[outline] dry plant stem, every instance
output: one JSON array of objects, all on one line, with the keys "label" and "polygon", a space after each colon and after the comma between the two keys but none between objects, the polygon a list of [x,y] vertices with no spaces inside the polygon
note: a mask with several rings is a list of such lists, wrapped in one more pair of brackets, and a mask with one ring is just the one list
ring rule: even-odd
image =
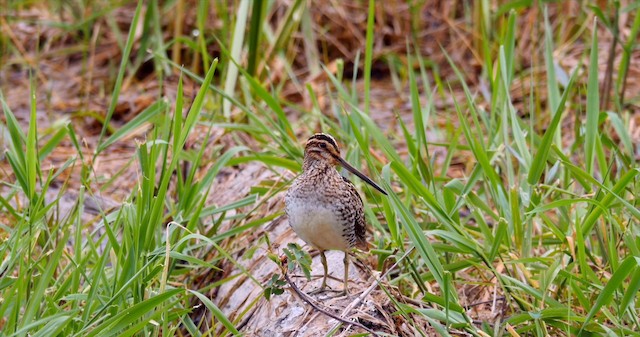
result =
[{"label": "dry plant stem", "polygon": [[[102,25],[97,25],[92,35],[90,44],[87,74],[86,83],[84,86],[85,90],[84,91],[83,108],[87,111],[89,108],[89,103],[92,87],[92,83],[95,66],[95,59],[97,40],[99,38]],[[84,77],[81,79],[85,80]]]},{"label": "dry plant stem", "polygon": [[178,0],[176,4],[176,14],[174,22],[174,28],[173,37],[175,40],[172,50],[172,57],[173,61],[177,64],[181,64],[181,57],[180,53],[181,49],[181,43],[179,38],[182,34],[183,24],[182,20],[184,16],[184,0]]},{"label": "dry plant stem", "polygon": [[[340,317],[344,317],[349,314],[351,310],[352,310],[381,283],[381,280],[386,278],[386,276],[398,266],[400,262],[410,254],[416,247],[412,247],[399,259],[379,278],[375,278],[374,282],[359,296],[346,307],[343,311]],[[340,323],[335,324],[330,330],[331,331],[336,329]],[[348,323],[353,325],[353,322]]]},{"label": "dry plant stem", "polygon": [[281,268],[285,279],[290,286],[293,290],[301,299],[312,307],[317,311],[341,322],[348,325],[354,325],[367,331],[375,336],[379,336],[377,333],[358,322],[350,321],[342,317],[328,311],[318,306],[303,292],[292,282],[287,273],[286,268]]},{"label": "dry plant stem", "polygon": [[10,39],[25,61],[31,68],[35,70],[36,75],[42,84],[48,83],[46,79],[40,70],[37,60],[34,60],[32,56],[30,56],[28,52],[20,41],[13,32],[11,28],[7,23],[3,16],[0,16],[0,32],[4,31],[4,32]]},{"label": "dry plant stem", "polygon": [[482,301],[472,303],[464,306],[465,309],[469,309],[476,306],[487,304],[493,304],[498,301],[502,301],[506,299],[505,298],[504,296],[497,296],[499,297],[494,297],[493,299]]},{"label": "dry plant stem", "polygon": [[256,312],[258,308],[258,306],[255,306],[249,313],[240,323],[236,328],[238,331],[242,330],[247,324],[249,322]]}]

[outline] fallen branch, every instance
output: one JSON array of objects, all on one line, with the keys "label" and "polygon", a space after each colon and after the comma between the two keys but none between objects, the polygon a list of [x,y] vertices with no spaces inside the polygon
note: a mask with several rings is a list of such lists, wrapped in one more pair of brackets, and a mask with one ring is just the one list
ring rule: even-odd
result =
[{"label": "fallen branch", "polygon": [[[381,283],[382,279],[386,278],[387,275],[397,267],[399,263],[411,253],[415,247],[412,247],[399,259],[379,278],[376,278],[374,274],[373,276],[375,279],[373,283],[359,296],[346,307],[343,311],[340,317],[345,317],[352,310],[361,302]],[[331,330],[336,329],[340,323],[336,324]],[[354,324],[350,322],[346,324]]]},{"label": "fallen branch", "polygon": [[375,336],[380,336],[377,333],[360,323],[355,321],[351,321],[344,318],[334,313],[328,311],[315,304],[312,299],[298,288],[295,283],[291,281],[286,270],[286,267],[281,267],[285,279],[294,291],[301,299],[312,307],[317,311],[321,313],[337,320],[345,324],[350,325],[354,325],[367,331]]}]

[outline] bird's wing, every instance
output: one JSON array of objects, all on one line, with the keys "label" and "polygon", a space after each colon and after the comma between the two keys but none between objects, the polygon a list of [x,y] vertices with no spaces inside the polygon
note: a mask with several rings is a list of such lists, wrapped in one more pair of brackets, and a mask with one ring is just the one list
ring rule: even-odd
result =
[{"label": "bird's wing", "polygon": [[366,223],[364,215],[364,208],[362,199],[357,190],[352,182],[345,177],[342,177],[345,183],[346,187],[345,192],[349,194],[350,198],[347,199],[356,201],[356,204],[353,205],[355,209],[353,216],[353,226],[355,237],[355,244],[359,249],[367,251],[368,247],[366,240]]}]

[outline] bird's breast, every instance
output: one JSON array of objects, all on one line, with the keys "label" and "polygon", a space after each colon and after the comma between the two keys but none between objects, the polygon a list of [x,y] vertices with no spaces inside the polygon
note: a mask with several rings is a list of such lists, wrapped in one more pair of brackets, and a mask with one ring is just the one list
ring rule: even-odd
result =
[{"label": "bird's breast", "polygon": [[309,244],[321,250],[341,250],[345,251],[351,248],[350,240],[348,238],[349,232],[349,224],[345,222],[340,213],[335,207],[317,198],[300,196],[289,196],[285,199],[286,205],[286,212],[289,218],[290,225],[299,237]]}]

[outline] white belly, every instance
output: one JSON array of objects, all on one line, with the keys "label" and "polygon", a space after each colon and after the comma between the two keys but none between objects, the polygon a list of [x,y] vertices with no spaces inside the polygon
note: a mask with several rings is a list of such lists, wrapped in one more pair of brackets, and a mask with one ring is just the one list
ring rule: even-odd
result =
[{"label": "white belly", "polygon": [[347,239],[342,236],[343,232],[344,226],[331,210],[317,205],[291,200],[287,206],[287,212],[291,226],[298,236],[311,245],[318,249],[325,250],[341,250],[346,251],[350,249]]}]

